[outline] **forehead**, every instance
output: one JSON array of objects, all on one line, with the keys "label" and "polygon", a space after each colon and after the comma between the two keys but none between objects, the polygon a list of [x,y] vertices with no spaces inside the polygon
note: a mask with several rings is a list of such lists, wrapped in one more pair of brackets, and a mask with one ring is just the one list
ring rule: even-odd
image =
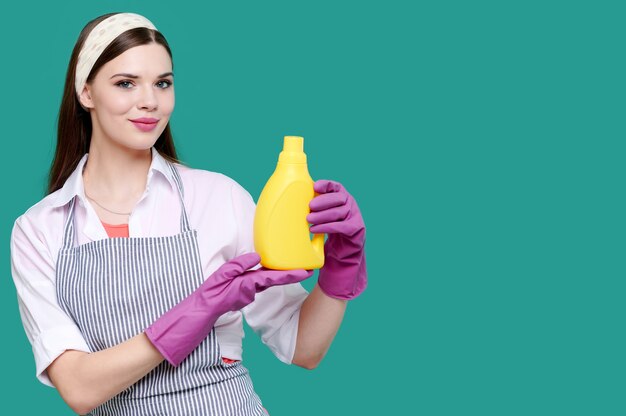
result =
[{"label": "forehead", "polygon": [[104,65],[99,72],[109,76],[113,74],[123,72],[148,77],[172,71],[172,61],[167,51],[162,45],[155,43],[132,47]]}]

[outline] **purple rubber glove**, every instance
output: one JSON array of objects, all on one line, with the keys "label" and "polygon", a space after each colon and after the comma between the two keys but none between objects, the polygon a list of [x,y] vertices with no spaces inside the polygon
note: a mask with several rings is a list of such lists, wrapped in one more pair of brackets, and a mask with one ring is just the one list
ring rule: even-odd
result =
[{"label": "purple rubber glove", "polygon": [[210,332],[218,318],[226,312],[239,310],[253,301],[256,294],[272,286],[299,282],[311,276],[314,272],[300,269],[283,271],[260,268],[256,270],[247,270],[260,262],[260,256],[256,253],[247,253],[225,263],[212,274],[191,294],[155,321],[145,332],[152,343],[173,366],[179,365],[205,338]]},{"label": "purple rubber glove", "polygon": [[319,180],[314,183],[314,190],[319,194],[310,201],[309,206],[311,213],[307,215],[307,221],[312,224],[310,231],[314,233],[327,233],[328,237],[324,245],[325,257],[324,265],[320,270],[317,283],[324,293],[331,297],[344,300],[352,299],[359,295],[367,286],[367,272],[364,248],[365,242],[365,226],[359,209],[355,200],[340,183],[327,180]]}]

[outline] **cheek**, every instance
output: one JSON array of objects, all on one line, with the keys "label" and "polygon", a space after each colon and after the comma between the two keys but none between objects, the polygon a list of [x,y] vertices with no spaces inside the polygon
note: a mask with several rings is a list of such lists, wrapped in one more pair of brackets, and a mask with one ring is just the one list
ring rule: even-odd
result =
[{"label": "cheek", "polygon": [[113,114],[120,115],[128,113],[133,107],[133,101],[130,96],[130,94],[127,96],[123,95],[118,95],[113,98],[110,102],[110,109]]},{"label": "cheek", "polygon": [[101,113],[104,112],[110,116],[117,116],[126,114],[133,108],[132,100],[122,95],[112,94],[105,97],[101,97],[97,106],[97,107]]},{"label": "cheek", "polygon": [[173,93],[167,95],[163,97],[162,98],[160,105],[161,114],[164,116],[168,116],[173,112],[175,104],[175,98]]}]

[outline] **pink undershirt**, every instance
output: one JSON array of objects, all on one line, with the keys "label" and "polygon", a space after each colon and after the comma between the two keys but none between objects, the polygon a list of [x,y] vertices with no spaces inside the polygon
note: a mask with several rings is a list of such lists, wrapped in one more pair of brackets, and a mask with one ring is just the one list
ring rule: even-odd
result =
[{"label": "pink undershirt", "polygon": [[110,238],[117,237],[129,237],[129,229],[128,224],[121,224],[115,225],[109,224],[102,222],[107,234]]},{"label": "pink undershirt", "polygon": [[[110,238],[119,237],[124,237],[129,238],[129,229],[128,224],[119,224],[115,225],[102,222],[107,234]],[[222,357],[222,360],[226,363],[230,364],[235,362],[239,360],[233,360],[228,358]]]}]

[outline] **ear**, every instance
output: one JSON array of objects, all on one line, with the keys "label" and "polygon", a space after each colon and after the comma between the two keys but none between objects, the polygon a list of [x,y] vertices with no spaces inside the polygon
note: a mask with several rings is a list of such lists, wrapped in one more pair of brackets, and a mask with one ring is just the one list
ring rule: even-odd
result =
[{"label": "ear", "polygon": [[89,88],[87,84],[85,84],[85,85],[82,92],[79,97],[79,101],[84,108],[88,110],[94,107],[92,98],[91,97],[91,93]]}]

